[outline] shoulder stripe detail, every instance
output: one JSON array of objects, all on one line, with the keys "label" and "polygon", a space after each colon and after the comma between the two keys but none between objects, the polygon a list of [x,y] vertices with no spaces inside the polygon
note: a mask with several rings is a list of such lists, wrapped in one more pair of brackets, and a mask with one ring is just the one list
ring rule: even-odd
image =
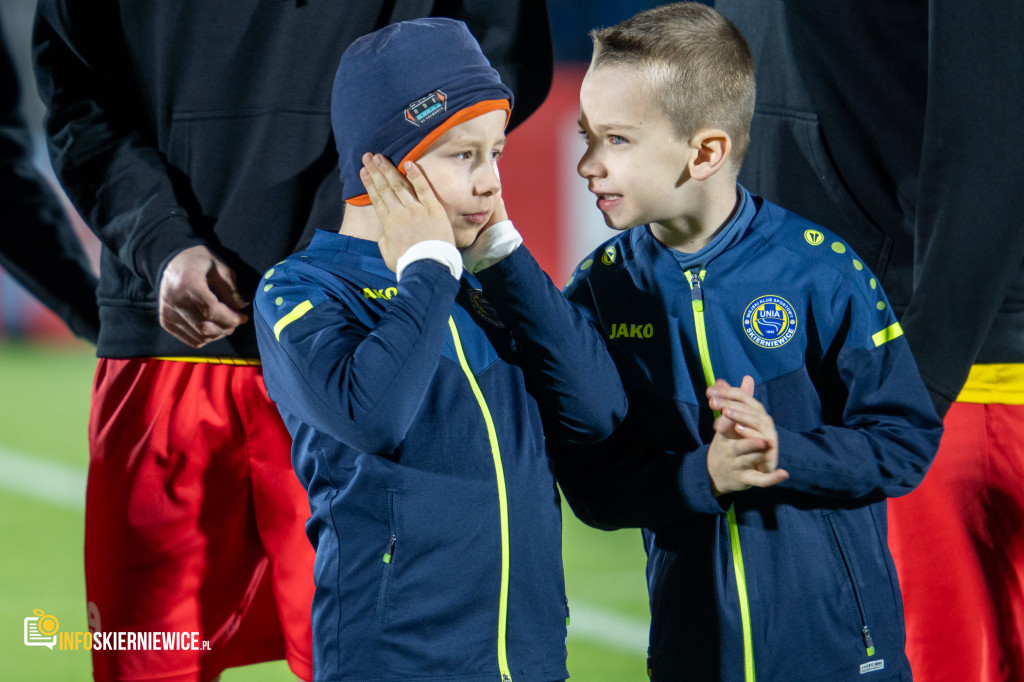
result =
[{"label": "shoulder stripe detail", "polygon": [[273,328],[276,340],[280,341],[280,335],[282,330],[288,325],[301,317],[314,307],[310,300],[305,300],[294,308],[288,313],[279,319]]},{"label": "shoulder stripe detail", "polygon": [[970,403],[1016,405],[1024,405],[1024,363],[1009,363],[1005,364],[977,364],[972,366],[968,377],[956,401],[963,403]]},{"label": "shoulder stripe detail", "polygon": [[898,322],[876,333],[871,337],[876,347],[880,346],[903,335],[903,330]]}]

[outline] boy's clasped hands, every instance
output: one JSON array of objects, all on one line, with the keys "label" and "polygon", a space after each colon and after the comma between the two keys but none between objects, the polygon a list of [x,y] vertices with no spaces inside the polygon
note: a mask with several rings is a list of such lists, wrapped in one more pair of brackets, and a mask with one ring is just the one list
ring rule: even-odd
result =
[{"label": "boy's clasped hands", "polygon": [[715,497],[753,487],[770,487],[789,479],[789,473],[778,467],[778,435],[772,418],[761,403],[753,398],[754,379],[745,375],[740,387],[734,387],[721,378],[705,392],[711,407],[718,415],[714,423],[715,434],[708,450],[707,465]]}]

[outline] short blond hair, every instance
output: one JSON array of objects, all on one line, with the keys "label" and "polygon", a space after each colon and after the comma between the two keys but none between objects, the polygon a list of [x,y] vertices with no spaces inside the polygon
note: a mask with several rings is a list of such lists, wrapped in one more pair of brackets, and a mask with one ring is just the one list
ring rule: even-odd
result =
[{"label": "short blond hair", "polygon": [[734,167],[738,169],[749,145],[750,127],[756,94],[753,59],[745,39],[731,22],[712,8],[696,2],[678,2],[643,11],[613,27],[595,30],[590,33],[594,46],[591,69],[612,65],[635,68],[641,77],[645,92],[670,120],[677,135],[685,140],[703,128],[721,128],[732,140]]}]

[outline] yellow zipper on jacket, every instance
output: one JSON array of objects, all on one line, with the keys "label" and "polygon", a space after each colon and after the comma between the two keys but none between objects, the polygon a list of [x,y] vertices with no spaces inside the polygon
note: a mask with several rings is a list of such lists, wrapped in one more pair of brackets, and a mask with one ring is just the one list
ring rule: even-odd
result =
[{"label": "yellow zipper on jacket", "polygon": [[449,316],[449,325],[460,364],[468,380],[484,419],[487,430],[497,481],[501,536],[501,579],[499,603],[498,636],[498,662],[503,682],[511,682],[512,678],[508,664],[506,640],[510,561],[510,549],[507,492],[502,462],[494,423],[485,399],[466,358],[454,319]]},{"label": "yellow zipper on jacket", "polygon": [[[744,658],[744,670],[745,682],[755,682],[755,669],[754,665],[749,601],[737,521],[734,504],[727,510],[727,519],[729,531],[734,571],[736,580],[742,627]],[[693,271],[688,270],[684,272],[691,290],[691,300],[694,317],[698,347],[704,376],[707,386],[711,387],[716,380],[711,363],[707,340],[704,316],[704,300],[702,283],[707,270]],[[714,410],[715,419],[720,416],[720,411]]]}]

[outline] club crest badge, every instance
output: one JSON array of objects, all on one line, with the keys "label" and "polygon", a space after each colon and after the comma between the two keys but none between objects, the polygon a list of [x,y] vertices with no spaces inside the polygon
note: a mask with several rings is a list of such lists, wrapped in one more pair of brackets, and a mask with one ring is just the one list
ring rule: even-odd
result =
[{"label": "club crest badge", "polygon": [[419,126],[431,118],[442,113],[446,110],[447,97],[446,94],[439,90],[435,91],[420,99],[410,104],[404,112],[405,119],[414,125]]},{"label": "club crest badge", "polygon": [[748,339],[760,347],[771,349],[780,347],[792,339],[796,332],[798,321],[795,311],[789,302],[779,296],[770,295],[757,298],[748,305],[743,314],[743,327]]},{"label": "club crest badge", "polygon": [[505,324],[501,320],[494,308],[484,297],[482,291],[478,289],[472,289],[468,291],[471,310],[474,315],[489,324],[497,328],[505,328]]}]

